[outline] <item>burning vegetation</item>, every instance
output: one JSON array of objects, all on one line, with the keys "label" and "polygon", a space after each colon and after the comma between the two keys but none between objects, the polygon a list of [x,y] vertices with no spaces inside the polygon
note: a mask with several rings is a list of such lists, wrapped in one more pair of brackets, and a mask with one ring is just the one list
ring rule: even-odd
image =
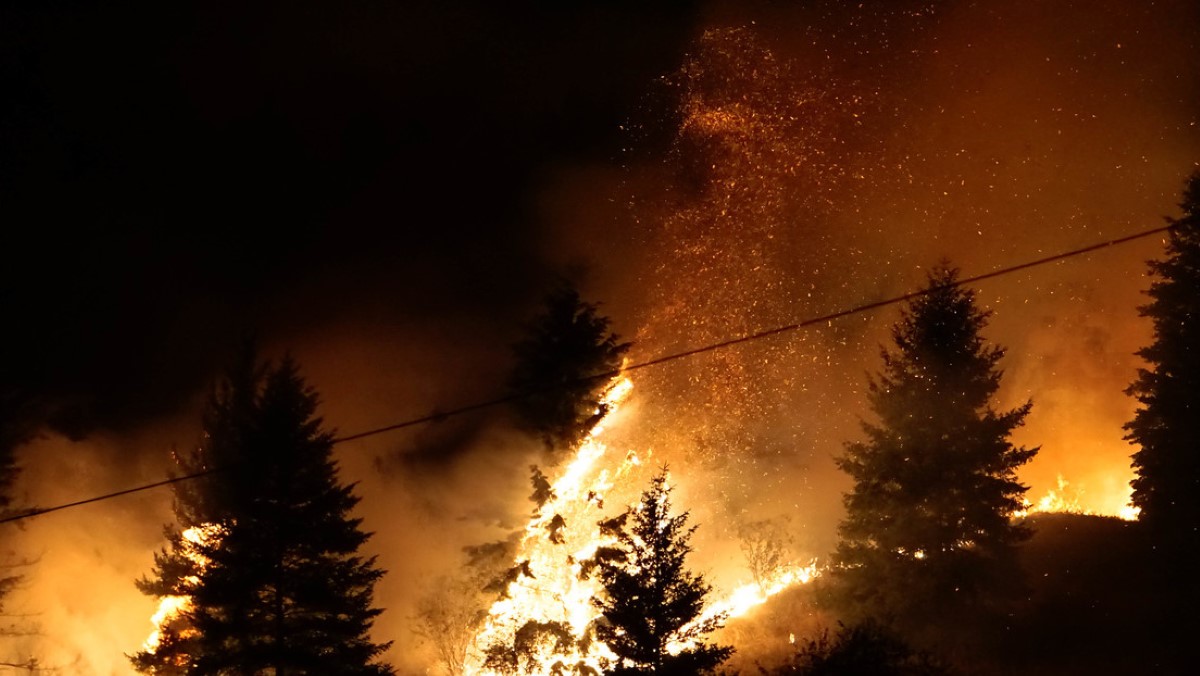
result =
[{"label": "burning vegetation", "polygon": [[[180,533],[176,550],[180,563],[185,562],[190,571],[180,575],[177,586],[168,593],[160,595],[159,606],[151,619],[154,629],[143,644],[141,655],[167,655],[175,652],[170,643],[177,641],[186,641],[196,637],[198,630],[187,621],[189,611],[193,608],[191,590],[200,583],[199,574],[203,573],[209,561],[203,553],[204,548],[218,546],[222,531],[221,526],[214,524],[189,527]],[[186,657],[180,655],[169,660],[171,667],[184,668],[187,662]],[[151,583],[145,582],[142,586],[149,587]]]},{"label": "burning vegetation", "polygon": [[[1111,386],[1112,377],[1070,378],[1088,357],[1121,342],[1099,330],[1083,356],[1043,344],[1080,327],[1056,310],[1109,299],[1094,279],[1070,288],[1064,273],[1039,282],[1040,263],[1004,275],[1017,290],[960,284],[961,275],[934,247],[961,253],[963,270],[993,271],[998,261],[1034,259],[1015,236],[985,252],[974,240],[1014,202],[1041,228],[1049,205],[1011,186],[1013,166],[1039,163],[988,145],[1005,136],[962,123],[932,123],[954,113],[924,99],[914,83],[914,112],[901,111],[890,74],[907,83],[956,74],[939,52],[971,52],[928,35],[954,35],[933,6],[870,16],[849,8],[857,50],[880,42],[889,68],[835,62],[843,34],[813,28],[783,50],[769,32],[744,24],[700,31],[680,65],[658,83],[673,106],[638,131],[658,154],[648,162],[630,150],[619,216],[637,225],[636,264],[589,278],[592,287],[626,289],[611,317],[569,282],[556,287],[515,345],[503,395],[464,408],[340,438],[317,416],[318,396],[291,359],[265,361],[249,347],[224,375],[205,404],[199,444],[174,456],[173,515],[163,546],[136,587],[154,604],[150,635],[125,657],[139,674],[379,675],[434,670],[451,675],[1129,673],[1190,665],[1187,646],[1196,623],[1147,629],[1156,611],[1191,612],[1198,601],[1200,463],[1195,453],[1196,394],[1200,381],[1194,346],[1200,345],[1200,173],[1184,187],[1183,214],[1161,232],[1167,250],[1151,267],[1150,302],[1140,310],[1154,324],[1140,370],[1113,368],[1124,379],[1127,409],[1088,407],[1088,390]],[[428,422],[435,431],[402,444],[352,447],[375,455],[349,471],[335,446]],[[0,508],[23,519],[11,500],[17,475],[15,450],[32,435],[0,436]],[[12,658],[0,665],[32,671],[71,670],[22,656],[33,653],[25,633]],[[483,496],[429,497],[467,474]],[[18,595],[22,572],[0,576],[0,602]],[[961,201],[956,192],[988,186],[977,205]],[[896,44],[874,39],[904,25]],[[634,327],[625,342],[613,330],[614,323]],[[1132,654],[1112,657],[1119,636]],[[1085,244],[1101,233],[1077,225]],[[462,554],[450,563],[424,550]],[[879,363],[862,355],[884,343]],[[923,288],[910,289],[914,276],[925,274]]]}]

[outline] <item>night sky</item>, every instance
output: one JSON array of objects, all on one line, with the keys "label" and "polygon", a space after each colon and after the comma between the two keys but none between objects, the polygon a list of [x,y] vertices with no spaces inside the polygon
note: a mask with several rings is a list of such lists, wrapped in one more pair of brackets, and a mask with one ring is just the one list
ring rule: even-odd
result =
[{"label": "night sky", "polygon": [[462,315],[487,331],[541,294],[555,271],[536,246],[535,191],[557,165],[615,161],[623,143],[619,127],[651,89],[654,78],[675,67],[696,24],[684,5],[669,10],[505,9],[483,3],[444,7],[444,3],[400,2],[129,3],[120,9],[73,2],[9,4],[0,16],[4,105],[0,108],[1,198],[6,235],[2,285],[9,330],[5,332],[4,380],[51,397],[62,428],[78,435],[94,427],[126,427],[171,411],[204,382],[244,331],[286,344],[288,334],[362,315],[386,324]]},{"label": "night sky", "polygon": [[[245,335],[255,334],[269,358],[291,352],[322,397],[326,424],[347,435],[500,395],[513,343],[547,291],[565,277],[602,304],[637,361],[905,293],[921,283],[926,268],[947,257],[969,276],[1158,226],[1174,214],[1184,179],[1200,166],[1200,5],[1191,0],[1012,3],[1005,0],[866,2],[539,3],[535,4],[368,1],[86,3],[48,0],[0,6],[0,305],[7,316],[0,351],[3,396],[26,404],[11,421],[40,433],[22,448],[22,500],[46,506],[164,478],[171,448],[194,445],[207,387]],[[787,517],[805,557],[828,553],[845,483],[831,459],[859,430],[865,384],[896,313],[885,311],[641,373],[619,443],[656,453],[682,475],[681,505],[695,496],[706,562],[722,581],[740,565],[726,525],[751,515]],[[993,314],[985,335],[1008,348],[1000,406],[1035,403],[1019,442],[1043,448],[1024,476],[1034,498],[1067,477],[1103,510],[1127,496],[1129,446],[1120,437],[1134,406],[1125,394],[1150,327],[1137,317],[1147,259],[1161,254],[1161,237],[986,283],[978,298]],[[528,514],[528,465],[540,451],[497,410],[338,446],[345,479],[357,482],[373,550],[389,573],[381,585],[379,630],[404,668],[423,669],[430,658],[405,625],[421,588],[458,564],[460,547],[504,536]],[[123,656],[145,637],[152,604],[134,589],[170,517],[169,492],[159,491],[35,519],[18,536],[17,547],[45,553],[23,603],[45,615],[46,638],[33,648],[85,675],[128,674]]]}]

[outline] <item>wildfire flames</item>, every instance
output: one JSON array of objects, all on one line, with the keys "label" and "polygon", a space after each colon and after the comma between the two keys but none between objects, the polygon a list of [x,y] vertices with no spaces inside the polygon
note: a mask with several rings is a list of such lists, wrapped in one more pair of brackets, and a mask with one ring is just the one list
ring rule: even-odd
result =
[{"label": "wildfire flames", "polygon": [[[156,611],[150,618],[154,628],[143,644],[143,649],[150,652],[157,650],[166,632],[173,631],[182,639],[194,634],[194,630],[185,626],[179,626],[184,615],[192,606],[191,595],[170,595],[162,598]],[[182,541],[182,553],[195,565],[198,572],[203,570],[208,563],[207,559],[199,549],[200,545],[210,545],[221,537],[222,526],[214,524],[206,524],[186,529],[181,533]],[[192,575],[181,580],[186,585],[193,585],[199,582],[199,577]]]},{"label": "wildfire flames", "polygon": [[[609,387],[602,399],[606,412],[553,483],[549,499],[540,506],[524,530],[502,598],[493,604],[481,629],[477,633],[464,671],[471,673],[495,674],[484,666],[483,651],[493,645],[519,646],[524,670],[531,673],[551,673],[558,665],[578,665],[602,674],[602,662],[615,657],[605,645],[589,636],[599,616],[590,600],[599,592],[599,585],[589,574],[588,562],[600,547],[616,544],[615,538],[602,534],[597,525],[606,515],[605,502],[619,507],[635,503],[642,484],[638,470],[644,465],[641,457],[633,451],[613,455],[599,437],[617,418],[621,404],[634,387],[630,378],[618,378]],[[743,585],[705,610],[698,623],[722,613],[731,618],[743,615],[789,586],[807,583],[818,575],[815,562],[806,567],[783,567],[768,581]],[[540,637],[531,635],[530,628],[542,628],[554,623],[566,628],[570,641],[549,633]],[[681,650],[689,646],[679,645],[670,648]]]},{"label": "wildfire flames", "polygon": [[[483,664],[488,646],[521,644],[524,670],[529,673],[552,673],[557,665],[581,665],[602,674],[602,662],[616,657],[605,645],[590,638],[591,631],[599,616],[590,600],[599,592],[599,584],[588,575],[587,564],[599,548],[615,544],[615,539],[601,533],[596,524],[617,508],[636,503],[644,460],[634,450],[614,454],[601,439],[607,428],[620,421],[622,405],[633,391],[632,379],[622,377],[614,380],[601,397],[605,414],[551,484],[549,497],[535,512],[524,529],[501,599],[490,607],[486,620],[476,633],[465,666],[464,673],[495,674]],[[758,582],[744,583],[714,602],[695,621],[696,625],[720,614],[732,619],[746,614],[789,587],[807,584],[822,573],[815,559],[806,566],[785,565]],[[1055,486],[1036,502],[1025,500],[1026,508],[1012,515],[1017,519],[1035,513],[1108,514],[1135,521],[1139,510],[1128,505],[1128,492],[1121,498],[1126,505],[1115,513],[1089,507],[1082,488],[1072,485],[1060,473]],[[188,594],[163,597],[151,619],[154,628],[142,646],[149,651],[157,649],[168,630],[186,638],[194,630],[180,624],[192,604]],[[182,533],[182,553],[202,571],[208,561],[198,549],[220,537],[220,526],[212,524],[185,529]],[[527,627],[545,627],[554,622],[567,629],[570,641],[557,640],[557,636],[531,636]],[[199,582],[195,575],[184,579],[185,585]],[[673,651],[689,647],[683,644],[670,646]]]},{"label": "wildfire flames", "polygon": [[697,620],[697,624],[723,613],[732,618],[744,615],[756,607],[764,603],[771,597],[796,584],[807,584],[821,574],[817,563],[814,561],[807,566],[796,568],[789,568],[782,571],[766,584],[751,583],[740,586],[726,597],[708,607]]},{"label": "wildfire flames", "polygon": [[[565,664],[602,674],[602,664],[615,655],[590,634],[599,616],[590,600],[599,592],[599,585],[589,574],[588,562],[599,548],[615,544],[615,538],[603,534],[597,525],[609,512],[604,511],[606,499],[612,507],[635,504],[643,458],[631,449],[622,454],[612,453],[601,438],[607,428],[619,420],[622,405],[633,390],[633,381],[626,377],[614,380],[602,397],[605,414],[551,484],[548,498],[540,505],[524,529],[500,600],[493,603],[481,628],[476,633],[465,666],[466,673],[495,674],[485,666],[486,649],[491,646],[517,646],[522,669],[529,673],[550,673]],[[792,585],[806,584],[821,574],[816,560],[805,566],[783,566],[766,579],[740,586],[706,608],[696,624],[721,614],[731,619],[742,616]],[[1027,500],[1027,508],[1013,515],[1021,518],[1035,512],[1103,513],[1083,506],[1083,491],[1059,476],[1056,487],[1035,503]],[[1126,520],[1137,519],[1137,510],[1127,505],[1116,514]],[[546,628],[552,625],[566,629],[569,639]],[[676,645],[670,649],[681,650],[688,646]]]},{"label": "wildfire flames", "polygon": [[[625,477],[642,462],[634,452],[628,452],[614,470],[596,468],[609,449],[598,438],[632,389],[632,381],[624,377],[610,386],[602,400],[608,411],[580,446],[574,457],[552,484],[550,499],[539,508],[527,525],[518,547],[516,558],[518,575],[508,583],[501,599],[494,603],[474,642],[477,649],[497,644],[513,645],[520,630],[530,621],[557,621],[567,627],[574,640],[568,655],[556,650],[554,645],[542,646],[533,658],[541,670],[547,670],[552,662],[583,663],[599,671],[598,659],[609,656],[602,645],[594,644],[585,649],[578,647],[597,613],[589,602],[596,590],[595,582],[582,576],[581,562],[592,556],[606,542],[597,536],[595,526],[607,495],[616,481]],[[468,673],[484,672],[481,656],[477,653],[468,657]]]}]

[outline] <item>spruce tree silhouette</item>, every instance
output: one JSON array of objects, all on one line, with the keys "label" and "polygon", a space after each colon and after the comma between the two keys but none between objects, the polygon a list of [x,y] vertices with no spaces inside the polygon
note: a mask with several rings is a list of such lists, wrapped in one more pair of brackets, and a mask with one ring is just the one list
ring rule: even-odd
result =
[{"label": "spruce tree silhouette", "polygon": [[541,439],[549,450],[571,450],[579,444],[605,412],[599,395],[608,383],[608,378],[590,378],[596,375],[614,371],[620,367],[622,358],[631,346],[609,331],[610,319],[599,314],[598,305],[582,301],[577,290],[564,284],[547,297],[544,310],[528,328],[528,334],[513,347],[517,361],[508,383],[521,424]]},{"label": "spruce tree silhouette", "polygon": [[1200,340],[1200,171],[1190,176],[1183,193],[1183,216],[1170,222],[1165,258],[1148,262],[1153,281],[1147,293],[1151,301],[1140,309],[1140,314],[1151,319],[1154,331],[1152,342],[1137,353],[1147,362],[1126,392],[1135,397],[1139,405],[1132,420],[1126,424],[1127,440],[1139,446],[1131,458],[1136,477],[1132,480],[1132,504],[1141,509],[1138,524],[1148,539],[1146,577],[1158,585],[1164,613],[1174,618],[1163,627],[1160,655],[1182,673],[1196,671],[1196,658],[1190,646],[1200,626],[1196,608],[1200,603],[1200,580],[1195,573],[1200,566]]},{"label": "spruce tree silhouette", "polygon": [[360,498],[338,480],[330,435],[316,416],[318,395],[304,382],[290,357],[275,366],[260,366],[249,350],[218,389],[205,416],[205,437],[199,449],[180,460],[181,468],[222,467],[226,470],[176,490],[176,512],[180,527],[168,529],[168,548],[157,556],[154,577],[138,583],[144,592],[156,596],[184,596],[190,600],[157,645],[133,655],[130,660],[141,673],[165,674],[386,675],[394,671],[377,660],[389,644],[374,643],[367,635],[380,610],[372,606],[373,587],[384,573],[357,551],[369,537],[351,513]]},{"label": "spruce tree silhouette", "polygon": [[700,576],[685,569],[686,557],[692,550],[689,541],[696,527],[686,527],[688,513],[672,516],[667,471],[665,467],[652,479],[650,488],[643,493],[639,506],[627,516],[628,523],[617,531],[618,545],[613,551],[597,554],[598,576],[603,588],[603,596],[592,601],[602,615],[596,634],[618,657],[609,672],[617,676],[632,674],[690,675],[711,672],[733,653],[733,648],[705,643],[702,638],[723,624],[725,617],[719,614],[700,622],[705,600],[711,589]]},{"label": "spruce tree silhouette", "polygon": [[1167,233],[1166,258],[1148,262],[1153,281],[1148,291],[1150,303],[1140,308],[1140,314],[1153,322],[1154,336],[1150,345],[1137,352],[1147,363],[1127,391],[1140,403],[1133,420],[1126,424],[1127,439],[1140,447],[1132,456],[1136,476],[1132,483],[1132,504],[1142,510],[1138,518],[1164,539],[1160,544],[1195,554],[1200,551],[1200,366],[1200,171],[1188,180],[1181,205],[1184,215],[1172,221],[1174,228]]},{"label": "spruce tree silhouette", "polygon": [[980,334],[988,315],[976,308],[973,291],[956,286],[958,271],[944,264],[929,273],[924,294],[909,302],[891,333],[895,349],[882,351],[883,371],[869,382],[869,403],[879,422],[862,424],[867,440],[848,444],[837,465],[855,481],[844,500],[848,512],[839,527],[840,542],[834,556],[830,579],[836,603],[852,618],[875,616],[909,620],[946,614],[954,608],[998,598],[1018,577],[1014,546],[1029,535],[1027,529],[1010,521],[1011,514],[1020,509],[1025,487],[1016,480],[1015,470],[1034,456],[1037,450],[1014,447],[1007,439],[1031,410],[1029,403],[1009,411],[997,412],[990,405],[1001,378],[997,366],[1005,351],[985,344]]}]

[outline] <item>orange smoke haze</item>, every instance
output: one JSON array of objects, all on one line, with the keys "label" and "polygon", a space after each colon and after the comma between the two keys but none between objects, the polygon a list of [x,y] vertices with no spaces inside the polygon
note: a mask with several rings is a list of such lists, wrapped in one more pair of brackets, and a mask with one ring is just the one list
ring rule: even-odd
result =
[{"label": "orange smoke haze", "polygon": [[[149,571],[153,552],[162,547],[162,527],[170,510],[170,494],[164,491],[145,492],[91,508],[77,508],[23,522],[22,527],[12,529],[6,542],[21,556],[36,560],[27,570],[25,583],[6,600],[5,612],[27,616],[18,624],[32,633],[4,643],[4,659],[17,662],[36,658],[42,668],[60,670],[56,673],[104,676],[132,673],[124,654],[136,652],[152,628],[148,620],[158,604],[133,588],[133,581]],[[146,462],[144,466],[128,467],[112,460],[126,455],[130,445],[165,448],[167,429],[148,429],[136,439],[95,438],[75,443],[55,435],[37,439],[23,448],[24,482],[31,487],[31,498],[37,505],[53,505],[163,479],[163,462]],[[140,457],[155,457],[146,451]]]}]

